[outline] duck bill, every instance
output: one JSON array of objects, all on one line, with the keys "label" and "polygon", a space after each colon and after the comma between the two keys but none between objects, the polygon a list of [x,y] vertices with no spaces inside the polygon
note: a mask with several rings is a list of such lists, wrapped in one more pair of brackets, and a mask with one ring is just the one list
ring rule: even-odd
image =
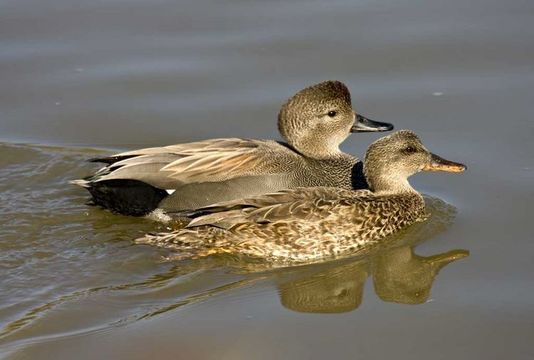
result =
[{"label": "duck bill", "polygon": [[452,250],[448,252],[432,256],[426,257],[424,261],[431,265],[432,271],[436,274],[443,268],[447,265],[455,261],[469,256],[470,252],[468,250],[460,249]]},{"label": "duck bill", "polygon": [[440,157],[440,156],[431,153],[431,159],[430,163],[423,167],[422,171],[433,171],[456,172],[462,172],[466,170],[466,166],[460,163],[453,162]]},{"label": "duck bill", "polygon": [[367,118],[358,114],[356,114],[355,122],[351,129],[351,132],[378,132],[389,131],[393,129],[394,127],[392,124],[388,123],[375,121]]}]

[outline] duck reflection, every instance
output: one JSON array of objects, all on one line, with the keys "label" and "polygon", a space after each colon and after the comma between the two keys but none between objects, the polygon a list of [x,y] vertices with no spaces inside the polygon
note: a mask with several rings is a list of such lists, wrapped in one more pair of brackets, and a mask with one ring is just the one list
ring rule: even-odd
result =
[{"label": "duck reflection", "polygon": [[368,275],[368,265],[364,262],[357,262],[355,263],[347,264],[326,270],[315,274],[306,278],[302,278],[284,283],[279,286],[280,299],[283,306],[289,309],[300,312],[329,313],[336,313],[347,312],[356,309],[362,303],[363,288]]},{"label": "duck reflection", "polygon": [[427,301],[435,278],[439,271],[448,264],[470,255],[467,250],[454,250],[426,257],[415,254],[413,247],[404,246],[399,248],[391,249],[372,257],[332,268],[325,269],[310,276],[289,281],[278,286],[282,305],[289,309],[300,312],[329,313],[338,313],[351,311],[357,309],[362,302],[364,286],[368,276],[372,276],[375,292],[382,301],[409,304],[420,304]]},{"label": "duck reflection", "polygon": [[468,250],[453,250],[443,253],[425,257],[415,254],[413,248],[407,247],[403,247],[398,249],[394,249],[384,254],[377,255],[371,263],[373,282],[375,292],[380,299],[387,302],[393,302],[405,304],[420,304],[427,301],[430,293],[431,288],[436,276],[443,267],[457,260],[469,256]]},{"label": "duck reflection", "polygon": [[455,208],[438,199],[426,197],[427,204],[433,209],[431,219],[426,223],[412,227],[408,232],[402,234],[385,248],[377,249],[364,257],[344,263],[317,265],[291,274],[291,279],[284,279],[278,286],[281,302],[284,307],[298,312],[329,313],[340,313],[354,310],[361,306],[366,279],[371,275],[375,292],[382,301],[406,304],[419,304],[427,302],[435,278],[441,269],[455,261],[468,256],[470,251],[457,249],[429,256],[418,256],[414,250],[417,245],[443,231],[451,224],[456,212]]}]

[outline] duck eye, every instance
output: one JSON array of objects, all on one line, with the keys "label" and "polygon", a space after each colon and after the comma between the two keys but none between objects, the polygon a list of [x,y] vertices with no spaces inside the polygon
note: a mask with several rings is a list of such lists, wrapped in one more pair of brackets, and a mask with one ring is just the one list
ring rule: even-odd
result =
[{"label": "duck eye", "polygon": [[327,115],[330,117],[335,117],[337,114],[337,112],[332,110],[333,111],[329,111]]},{"label": "duck eye", "polygon": [[405,153],[410,154],[414,153],[418,150],[416,148],[412,146],[409,146],[404,149],[404,151]]}]

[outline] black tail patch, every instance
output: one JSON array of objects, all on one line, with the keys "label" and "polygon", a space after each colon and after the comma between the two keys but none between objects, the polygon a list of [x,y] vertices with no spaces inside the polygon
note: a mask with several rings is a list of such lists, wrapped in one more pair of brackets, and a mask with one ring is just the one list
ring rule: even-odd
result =
[{"label": "black tail patch", "polygon": [[157,208],[159,204],[168,194],[166,191],[137,180],[104,180],[90,183],[88,189],[92,196],[94,204],[101,206],[119,214],[135,216],[142,216],[146,215]]}]

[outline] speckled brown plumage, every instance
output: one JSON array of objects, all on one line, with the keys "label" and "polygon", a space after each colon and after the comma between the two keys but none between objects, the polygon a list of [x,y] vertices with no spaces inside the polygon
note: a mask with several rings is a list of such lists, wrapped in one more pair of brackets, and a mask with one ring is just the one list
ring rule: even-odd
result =
[{"label": "speckled brown plumage", "polygon": [[407,178],[418,171],[427,170],[463,171],[463,165],[447,161],[429,153],[412,131],[400,131],[392,135],[378,140],[370,146],[367,152],[364,171],[370,186],[375,191],[363,190],[358,191],[327,187],[300,188],[243,200],[238,200],[210,206],[190,214],[198,217],[191,222],[186,229],[146,236],[137,242],[173,249],[185,256],[204,256],[216,253],[230,253],[262,258],[270,262],[302,263],[356,252],[416,222],[426,219],[424,200],[408,183]]},{"label": "speckled brown plumage", "polygon": [[[377,241],[424,217],[424,202],[418,194],[396,197],[376,198],[366,190],[356,192],[352,192],[351,196],[337,199],[311,198],[257,208],[250,207],[245,210],[237,210],[238,214],[222,213],[215,215],[230,217],[208,223],[208,215],[200,219],[204,225],[198,226],[198,222],[191,227],[171,233],[145,237],[143,242],[176,250],[194,253],[198,256],[221,252],[238,253],[249,256],[264,258],[268,261],[281,262],[307,262],[357,251],[373,242]],[[339,196],[339,188],[315,188],[316,192],[321,192],[321,196]],[[305,189],[297,189],[294,194],[300,191],[308,193]]]}]

